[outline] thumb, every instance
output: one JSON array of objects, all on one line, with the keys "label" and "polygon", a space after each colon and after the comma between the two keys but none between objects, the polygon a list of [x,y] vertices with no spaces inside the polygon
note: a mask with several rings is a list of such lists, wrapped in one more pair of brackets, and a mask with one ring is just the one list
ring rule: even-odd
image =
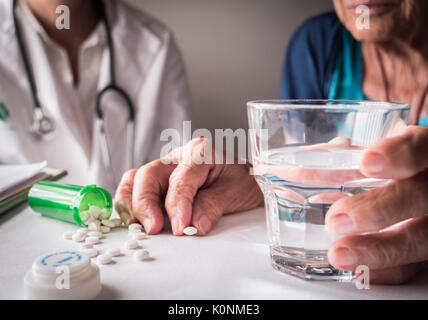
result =
[{"label": "thumb", "polygon": [[131,223],[136,221],[136,220],[132,213],[132,199],[134,179],[137,170],[130,170],[125,172],[121,180],[116,192],[115,197],[115,209],[119,215],[121,219],[127,226]]},{"label": "thumb", "polygon": [[192,221],[192,225],[196,227],[198,231],[198,235],[205,235],[211,231],[211,230],[223,214],[224,212],[224,197],[217,183],[206,189],[203,189],[198,192],[194,200],[193,209]]},{"label": "thumb", "polygon": [[413,176],[422,171],[428,167],[428,127],[409,126],[404,134],[397,136],[384,139],[369,148],[364,154],[361,165],[361,172],[365,175],[375,178],[388,179],[405,179]]}]

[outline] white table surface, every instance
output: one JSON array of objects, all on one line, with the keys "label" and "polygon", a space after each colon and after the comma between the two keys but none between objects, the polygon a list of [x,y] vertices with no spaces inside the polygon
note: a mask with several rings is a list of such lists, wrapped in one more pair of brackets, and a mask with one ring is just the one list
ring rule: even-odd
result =
[{"label": "white table surface", "polygon": [[[99,298],[104,299],[428,299],[428,272],[421,273],[411,284],[399,286],[371,286],[369,290],[359,290],[351,283],[322,282],[306,281],[274,271],[270,264],[263,208],[223,217],[209,236],[203,237],[175,237],[168,231],[141,241],[140,245],[149,250],[155,260],[147,262],[136,262],[129,250],[124,256],[116,258],[113,264],[100,266],[103,289]],[[73,242],[62,239],[62,232],[78,229],[75,225],[39,216],[25,205],[0,217],[0,299],[23,299],[23,279],[25,272],[29,270],[34,259],[40,255],[66,249],[77,249],[79,245]],[[99,247],[105,249],[109,247],[122,247],[124,242],[128,237],[126,229],[122,228],[109,233],[107,237]]]}]

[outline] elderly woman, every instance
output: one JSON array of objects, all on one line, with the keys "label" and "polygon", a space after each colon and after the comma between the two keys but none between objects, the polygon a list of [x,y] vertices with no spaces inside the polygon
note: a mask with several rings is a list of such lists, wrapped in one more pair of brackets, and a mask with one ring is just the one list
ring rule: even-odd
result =
[{"label": "elderly woman", "polygon": [[[427,93],[428,87],[428,43],[425,31],[428,23],[428,2],[424,0],[379,0],[373,1],[333,0],[337,15],[332,13],[311,19],[298,30],[290,43],[286,59],[282,92],[282,98],[296,98],[367,99],[405,102],[411,104],[410,123],[423,125],[428,123],[426,116],[428,109]],[[403,135],[383,140],[367,150],[363,157],[361,170],[367,177],[394,179],[387,186],[375,189],[367,193],[341,199],[333,204],[326,216],[326,224],[332,233],[343,236],[330,247],[328,255],[331,264],[339,269],[354,270],[359,265],[366,265],[371,269],[371,282],[395,284],[409,280],[418,271],[427,266],[428,256],[428,171],[428,128],[411,125]],[[184,228],[190,225],[196,226],[201,234],[207,234],[223,214],[249,209],[262,203],[262,195],[254,179],[248,172],[248,166],[239,164],[227,165],[184,163],[166,165],[159,159],[124,175],[116,196],[118,211],[133,214],[151,234],[158,233],[164,226],[163,210],[167,211],[174,235],[182,235]],[[195,140],[168,156],[177,160],[188,159],[190,154],[200,154],[205,140]],[[370,9],[370,29],[360,28],[357,6],[363,3]],[[380,232],[387,227],[405,221],[395,228]]]},{"label": "elderly woman", "polygon": [[[377,100],[403,102],[411,104],[410,124],[428,125],[428,102],[427,98],[428,88],[428,35],[426,31],[428,26],[428,2],[423,0],[386,0],[378,1],[334,0],[336,13],[327,13],[308,20],[295,34],[290,42],[285,62],[281,92],[281,99],[330,99]],[[363,2],[366,8],[358,7]],[[365,16],[367,8],[370,14]]]}]

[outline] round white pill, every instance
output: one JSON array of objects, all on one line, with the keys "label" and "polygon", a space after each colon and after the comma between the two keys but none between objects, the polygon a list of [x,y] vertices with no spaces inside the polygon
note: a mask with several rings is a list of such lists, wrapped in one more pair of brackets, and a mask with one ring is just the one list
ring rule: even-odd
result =
[{"label": "round white pill", "polygon": [[132,234],[132,238],[135,240],[142,240],[146,238],[146,234],[144,232],[140,232],[138,233],[134,233]]},{"label": "round white pill", "polygon": [[105,226],[112,228],[115,227],[114,221],[113,223],[111,220],[109,220],[105,219],[100,222]]},{"label": "round white pill", "polygon": [[104,233],[109,233],[111,230],[111,228],[107,226],[101,226],[100,229],[101,232]]},{"label": "round white pill", "polygon": [[89,209],[92,214],[92,215],[96,212],[100,213],[99,214],[101,213],[101,209],[97,206],[92,205]]},{"label": "round white pill", "polygon": [[134,253],[134,258],[139,261],[148,260],[146,259],[150,258],[150,254],[149,251],[145,250],[139,250]]},{"label": "round white pill", "polygon": [[63,238],[67,240],[71,240],[73,235],[74,235],[74,232],[72,231],[68,231],[63,233]]},{"label": "round white pill", "polygon": [[110,220],[114,225],[114,227],[120,227],[122,224],[122,220],[117,218],[113,219],[110,219]]},{"label": "round white pill", "polygon": [[103,210],[102,212],[101,210],[100,218],[103,219],[108,219],[109,215],[109,212],[107,210]]},{"label": "round white pill", "polygon": [[99,252],[98,253],[98,249],[91,247],[93,248],[87,248],[83,250],[82,251],[87,254],[92,258],[96,257],[97,256]]},{"label": "round white pill", "polygon": [[142,226],[141,225],[137,223],[132,223],[134,224],[130,224],[128,227],[128,230],[132,231],[135,230],[141,230],[142,228]]},{"label": "round white pill", "polygon": [[72,240],[76,242],[81,242],[86,239],[84,238],[87,236],[78,233],[74,233],[72,236]]},{"label": "round white pill", "polygon": [[120,255],[121,253],[119,248],[109,248],[106,250],[106,254],[107,253],[114,257]]},{"label": "round white pill", "polygon": [[81,248],[81,250],[92,248],[93,248],[93,245],[85,242],[85,243],[82,244],[80,248]]},{"label": "round white pill", "polygon": [[85,213],[81,218],[82,221],[87,222],[85,221],[89,220],[90,216],[88,213]]},{"label": "round white pill", "polygon": [[189,226],[191,227],[186,227],[183,231],[184,234],[187,235],[192,236],[197,234],[197,229],[195,227]]},{"label": "round white pill", "polygon": [[87,237],[85,241],[85,243],[94,245],[95,244],[99,243],[99,239],[100,238],[96,237],[90,236],[92,237]]},{"label": "round white pill", "polygon": [[88,231],[88,229],[86,228],[79,228],[76,232],[83,235],[87,235]]},{"label": "round white pill", "polygon": [[139,245],[138,244],[137,240],[132,239],[125,241],[125,248],[130,249],[134,249],[138,248]]},{"label": "round white pill", "polygon": [[88,229],[90,231],[98,231],[100,230],[100,226],[99,221],[94,221],[90,223],[89,222]]},{"label": "round white pill", "polygon": [[102,233],[99,231],[89,231],[87,235],[91,237],[94,236],[92,237],[96,237],[101,238],[102,237]]},{"label": "round white pill", "polygon": [[112,256],[110,254],[106,253],[104,254],[102,254],[97,257],[97,262],[100,264],[108,264],[112,262]]}]

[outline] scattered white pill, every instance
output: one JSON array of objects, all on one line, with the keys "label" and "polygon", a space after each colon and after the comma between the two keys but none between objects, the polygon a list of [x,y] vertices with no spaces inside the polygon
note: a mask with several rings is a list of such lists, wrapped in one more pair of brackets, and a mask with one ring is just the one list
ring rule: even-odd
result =
[{"label": "scattered white pill", "polygon": [[101,210],[100,218],[104,219],[108,219],[109,215],[109,212],[107,210],[103,210],[102,212]]},{"label": "scattered white pill", "polygon": [[99,239],[100,238],[96,237],[90,236],[92,237],[87,237],[85,241],[85,243],[94,245],[95,244],[99,243]]},{"label": "scattered white pill", "polygon": [[111,228],[107,226],[101,226],[100,229],[101,232],[104,233],[109,233],[111,230]]},{"label": "scattered white pill", "polygon": [[96,212],[99,214],[101,214],[101,209],[97,206],[90,206],[90,207],[89,209],[92,215]]},{"label": "scattered white pill", "polygon": [[80,248],[82,249],[80,250],[83,250],[93,248],[93,245],[89,243],[86,243],[86,242],[82,244]]},{"label": "scattered white pill", "polygon": [[95,221],[91,222],[88,226],[88,230],[91,231],[98,231],[100,230],[100,226],[99,221]]},{"label": "scattered white pill", "polygon": [[183,231],[184,234],[187,235],[191,236],[196,235],[198,231],[197,230],[195,227],[189,226],[191,227],[186,227]]},{"label": "scattered white pill", "polygon": [[110,220],[114,225],[114,227],[120,227],[122,224],[122,220],[117,218],[113,219],[110,219]]},{"label": "scattered white pill", "polygon": [[87,254],[92,258],[96,257],[97,256],[99,252],[98,249],[94,248],[89,248],[82,250],[82,251]]},{"label": "scattered white pill", "polygon": [[139,245],[138,244],[137,240],[132,239],[125,241],[125,248],[130,249],[134,249],[138,248]]},{"label": "scattered white pill", "polygon": [[142,228],[142,226],[140,224],[134,223],[132,225],[131,223],[128,227],[129,232],[130,231],[137,230],[141,230]]},{"label": "scattered white pill", "polygon": [[96,221],[96,219],[95,219],[91,217],[85,221],[83,222],[87,225],[85,226],[90,226],[88,225]]},{"label": "scattered white pill", "polygon": [[72,231],[68,231],[63,233],[63,238],[67,240],[71,240],[73,235],[74,235],[74,232]]},{"label": "scattered white pill", "polygon": [[81,242],[85,240],[86,236],[82,234],[78,233],[74,233],[72,236],[72,240],[76,242]]},{"label": "scattered white pill", "polygon": [[120,255],[121,253],[119,248],[109,248],[106,250],[106,254],[107,253],[114,257]]},{"label": "scattered white pill", "polygon": [[116,227],[115,226],[114,222],[113,222],[110,220],[105,219],[101,221],[102,225],[112,228]]},{"label": "scattered white pill", "polygon": [[112,262],[112,255],[111,255],[107,253],[103,254],[102,254],[97,257],[97,262],[100,264],[108,264]]},{"label": "scattered white pill", "polygon": [[90,215],[87,213],[85,213],[81,218],[81,220],[85,222],[89,220],[90,219]]},{"label": "scattered white pill", "polygon": [[83,235],[87,235],[88,231],[88,229],[86,228],[80,228],[75,232]]},{"label": "scattered white pill", "polygon": [[142,240],[146,238],[146,234],[143,232],[137,232],[139,233],[134,233],[132,234],[132,238],[135,240]]},{"label": "scattered white pill", "polygon": [[150,258],[150,254],[149,251],[145,250],[139,250],[134,253],[134,258],[139,261],[141,261],[146,260]]},{"label": "scattered white pill", "polygon": [[96,237],[101,238],[103,236],[102,233],[103,232],[97,231],[89,231],[87,235],[87,236],[92,237]]}]

